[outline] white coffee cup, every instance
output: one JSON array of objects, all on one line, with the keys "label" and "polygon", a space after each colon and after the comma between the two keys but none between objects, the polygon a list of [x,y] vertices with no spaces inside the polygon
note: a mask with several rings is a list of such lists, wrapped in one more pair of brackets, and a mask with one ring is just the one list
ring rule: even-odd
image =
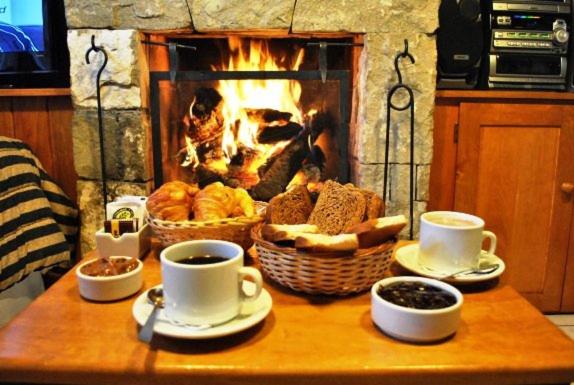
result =
[{"label": "white coffee cup", "polygon": [[[241,246],[231,242],[215,240],[194,240],[175,244],[164,249],[160,254],[161,267],[166,317],[176,323],[182,323],[190,325],[209,325],[220,324],[236,317],[239,313],[243,302],[253,301],[259,297],[262,289],[262,278],[260,272],[255,268],[243,266],[243,250]],[[205,260],[205,256],[214,257],[223,257],[223,261],[206,264],[185,264],[178,261],[192,257],[201,257]],[[243,291],[243,280],[249,276],[255,284],[255,292],[250,296]]]},{"label": "white coffee cup", "polygon": [[495,254],[497,239],[495,234],[489,231],[484,231],[484,220],[476,216],[460,212],[446,211],[436,211],[422,214],[420,224],[420,239],[418,259],[419,264],[430,269],[446,273],[452,273],[466,269],[478,268],[479,264],[483,239],[490,238],[490,245],[487,254]]}]

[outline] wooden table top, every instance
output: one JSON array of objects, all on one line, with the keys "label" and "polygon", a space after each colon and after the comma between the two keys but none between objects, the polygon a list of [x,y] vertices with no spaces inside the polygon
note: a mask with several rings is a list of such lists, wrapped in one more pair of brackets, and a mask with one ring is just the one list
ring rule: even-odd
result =
[{"label": "wooden table top", "polygon": [[[437,344],[420,345],[400,342],[381,333],[370,320],[370,293],[344,298],[315,297],[297,294],[266,281],[266,287],[273,299],[273,309],[264,321],[250,329],[235,335],[213,340],[177,340],[155,335],[152,348],[137,339],[138,327],[130,312],[136,296],[112,303],[92,303],[80,298],[73,270],[65,276],[0,332],[0,382],[76,384],[181,384],[198,383],[215,384],[246,383],[263,384],[416,384],[503,384],[568,383],[574,380],[574,343],[509,286],[498,286],[485,291],[465,294],[460,328],[453,338]],[[151,252],[144,262],[144,290],[161,282],[157,253]]]}]

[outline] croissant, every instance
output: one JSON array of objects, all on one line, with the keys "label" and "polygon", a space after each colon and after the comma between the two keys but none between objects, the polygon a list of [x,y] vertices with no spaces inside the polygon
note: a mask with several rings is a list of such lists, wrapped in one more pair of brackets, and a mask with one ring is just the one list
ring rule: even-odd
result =
[{"label": "croissant", "polygon": [[253,200],[246,190],[240,188],[235,189],[236,206],[233,211],[232,214],[233,217],[241,216],[245,216],[250,217],[255,215],[255,205]]},{"label": "croissant", "polygon": [[229,217],[237,205],[235,193],[234,189],[223,185],[220,181],[207,186],[202,190],[197,193],[193,206],[194,219],[200,221],[204,221],[221,219]]},{"label": "croissant", "polygon": [[147,198],[146,208],[152,216],[162,220],[181,221],[189,219],[189,215],[192,209],[193,200],[199,189],[196,185],[189,185],[181,181],[172,181],[164,184]]}]

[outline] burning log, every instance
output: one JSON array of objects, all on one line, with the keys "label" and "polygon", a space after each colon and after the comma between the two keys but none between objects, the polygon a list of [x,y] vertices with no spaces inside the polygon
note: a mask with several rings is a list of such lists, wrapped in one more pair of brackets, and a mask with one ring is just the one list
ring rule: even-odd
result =
[{"label": "burning log", "polygon": [[249,165],[253,159],[257,158],[257,151],[244,145],[239,145],[237,149],[237,153],[232,157],[230,161],[230,165],[240,166]]},{"label": "burning log", "polygon": [[195,170],[195,174],[197,179],[198,187],[203,188],[208,185],[217,182],[221,182],[225,184],[225,179],[223,175],[213,170],[209,169],[203,165],[199,165]]},{"label": "burning log", "polygon": [[207,119],[216,109],[220,104],[223,99],[222,98],[218,91],[212,88],[207,88],[201,87],[196,90],[195,95],[195,101],[192,106],[191,111],[191,115],[196,117],[199,119]]},{"label": "burning log", "polygon": [[195,91],[194,99],[190,106],[189,115],[184,118],[184,123],[186,127],[187,133],[196,147],[202,144],[217,140],[222,136],[223,132],[224,120],[222,112],[223,100],[220,94],[214,88],[201,88]]},{"label": "burning log", "polygon": [[288,112],[284,112],[272,109],[253,109],[247,108],[245,110],[249,119],[253,121],[258,122],[263,125],[270,123],[277,122],[281,124],[285,124],[289,122],[292,116],[292,114]]},{"label": "burning log", "polygon": [[260,181],[251,189],[251,195],[256,199],[267,201],[276,195],[283,192],[293,177],[301,167],[303,160],[311,153],[307,142],[308,138],[308,132],[302,132],[297,138],[290,143],[278,154],[270,158],[264,165],[259,168]]},{"label": "burning log", "polygon": [[257,139],[259,143],[268,144],[291,139],[301,132],[303,128],[301,125],[295,122],[288,122],[284,125],[271,125],[260,128]]}]

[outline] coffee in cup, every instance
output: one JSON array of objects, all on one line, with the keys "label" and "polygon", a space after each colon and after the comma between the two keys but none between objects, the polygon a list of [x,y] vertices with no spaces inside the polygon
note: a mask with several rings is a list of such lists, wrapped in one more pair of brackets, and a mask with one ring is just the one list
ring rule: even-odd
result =
[{"label": "coffee in cup", "polygon": [[220,256],[215,256],[208,255],[204,256],[192,256],[175,261],[177,263],[189,265],[204,265],[218,263],[223,262],[228,260],[227,258]]},{"label": "coffee in cup", "polygon": [[494,233],[484,230],[484,221],[479,217],[465,213],[450,211],[436,211],[422,214],[420,224],[420,239],[418,260],[419,264],[427,268],[443,273],[452,273],[466,269],[478,268],[479,264],[483,240],[488,237],[490,244],[488,254],[495,254],[497,239]]},{"label": "coffee in cup", "polygon": [[[255,300],[259,297],[262,289],[262,278],[260,272],[255,268],[243,266],[243,250],[241,246],[231,242],[216,240],[195,240],[178,243],[168,247],[161,252],[160,256],[166,317],[176,323],[182,323],[190,325],[211,325],[223,323],[237,316],[241,310],[242,303]],[[255,292],[251,295],[246,294],[243,289],[243,281],[247,276],[254,282]]]}]

